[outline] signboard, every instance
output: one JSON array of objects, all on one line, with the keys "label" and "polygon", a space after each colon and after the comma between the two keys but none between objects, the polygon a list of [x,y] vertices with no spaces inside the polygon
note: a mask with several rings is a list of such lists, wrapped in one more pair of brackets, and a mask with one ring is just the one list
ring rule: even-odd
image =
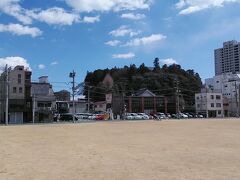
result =
[{"label": "signboard", "polygon": [[111,104],[112,102],[112,94],[106,94],[106,100],[107,104]]}]

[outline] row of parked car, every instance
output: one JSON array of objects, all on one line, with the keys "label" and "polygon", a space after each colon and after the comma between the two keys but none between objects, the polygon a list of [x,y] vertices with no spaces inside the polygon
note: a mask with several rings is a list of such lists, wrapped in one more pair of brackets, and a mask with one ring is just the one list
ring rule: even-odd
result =
[{"label": "row of parked car", "polygon": [[[139,113],[126,113],[123,117],[122,115],[122,119],[127,120],[147,120],[154,119],[158,120],[167,119],[178,119],[197,118],[203,118],[205,117],[201,114],[191,113],[182,113],[174,114],[166,113],[168,114],[162,113],[153,114]],[[67,114],[63,114],[57,115],[55,117],[55,121],[72,121],[74,117],[75,122],[76,121],[85,120],[106,120],[110,119],[109,114],[107,113],[78,113],[74,115],[70,113],[65,113]]]},{"label": "row of parked car", "polygon": [[167,114],[163,113],[152,114],[140,113],[126,113],[125,118],[123,119],[130,120],[139,120],[143,119],[141,120],[155,119],[159,120],[164,119],[178,119],[195,118],[203,118],[205,117],[201,114],[189,113],[181,113],[175,114],[165,113]]},{"label": "row of parked car", "polygon": [[64,113],[66,114],[61,114],[55,115],[55,116],[54,120],[57,121],[72,121],[74,118],[74,121],[85,120],[105,120],[109,119],[109,115],[105,113],[99,113],[95,114],[89,113],[79,113],[75,114],[69,113]]}]

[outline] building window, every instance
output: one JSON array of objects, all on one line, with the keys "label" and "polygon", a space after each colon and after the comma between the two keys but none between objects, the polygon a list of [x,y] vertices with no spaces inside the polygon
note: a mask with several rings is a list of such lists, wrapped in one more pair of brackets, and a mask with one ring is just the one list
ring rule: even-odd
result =
[{"label": "building window", "polygon": [[15,87],[13,87],[13,93],[17,93],[17,88]]},{"label": "building window", "polygon": [[44,104],[42,103],[38,103],[37,106],[38,107],[40,108],[44,107]]},{"label": "building window", "polygon": [[27,104],[27,108],[31,108],[31,103],[29,102],[27,102],[26,106]]},{"label": "building window", "polygon": [[19,93],[23,93],[23,88],[21,87],[19,87]]},{"label": "building window", "polygon": [[216,99],[219,100],[221,99],[221,96],[220,95],[216,95]]},{"label": "building window", "polygon": [[200,108],[200,104],[197,104],[197,107]]},{"label": "building window", "polygon": [[220,108],[221,106],[222,108],[221,104],[222,103],[218,103],[217,102],[216,107]]},{"label": "building window", "polygon": [[21,74],[18,74],[18,84],[21,84]]},{"label": "building window", "polygon": [[218,114],[221,115],[222,113],[222,111],[218,111]]},{"label": "building window", "polygon": [[211,99],[214,99],[214,95],[211,95]]},{"label": "building window", "polygon": [[211,107],[214,107],[214,103],[211,103]]},{"label": "building window", "polygon": [[50,108],[51,106],[52,108],[52,104],[50,103],[46,103],[46,105],[45,106]]}]

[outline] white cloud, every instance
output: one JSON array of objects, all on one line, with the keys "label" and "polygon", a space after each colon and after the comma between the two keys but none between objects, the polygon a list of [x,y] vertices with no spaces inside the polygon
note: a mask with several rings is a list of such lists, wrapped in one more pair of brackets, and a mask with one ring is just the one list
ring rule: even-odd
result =
[{"label": "white cloud", "polygon": [[65,0],[66,3],[71,7],[78,11],[83,12],[102,11],[109,11],[114,10],[112,11],[128,10],[147,9],[148,9],[151,3],[151,0]]},{"label": "white cloud", "polygon": [[122,26],[117,29],[110,32],[109,34],[115,37],[122,37],[128,35],[131,37],[139,35],[141,32],[142,31],[135,31],[131,29],[126,26]]},{"label": "white cloud", "polygon": [[49,65],[54,66],[59,64],[58,61],[54,61]]},{"label": "white cloud", "polygon": [[121,44],[122,43],[118,40],[112,40],[107,42],[104,44],[111,46],[117,46]]},{"label": "white cloud", "polygon": [[167,58],[169,59],[162,59],[159,61],[163,64],[170,65],[174,64],[178,64],[177,61],[172,58]]},{"label": "white cloud", "polygon": [[30,24],[32,23],[32,19],[25,14],[25,12],[26,10],[21,7],[18,3],[21,1],[19,0],[1,0],[0,3],[0,12],[2,12],[9,15],[14,17],[21,22],[25,24]]},{"label": "white cloud", "polygon": [[43,64],[39,64],[38,67],[38,69],[42,70],[46,68],[47,67]]},{"label": "white cloud", "polygon": [[130,59],[135,57],[136,55],[134,53],[130,52],[131,53],[123,54],[113,54],[112,57],[114,59]]},{"label": "white cloud", "polygon": [[21,57],[7,57],[3,58],[0,58],[0,73],[2,73],[2,72],[6,66],[7,65],[12,68],[16,67],[17,65],[21,65],[25,67],[27,69],[31,70],[30,64],[27,61],[27,60]]},{"label": "white cloud", "polygon": [[71,25],[80,21],[80,17],[79,14],[68,12],[67,13],[64,9],[56,7],[55,7],[44,10],[36,10],[28,11],[27,14],[30,17],[34,19],[39,21],[44,22],[50,25]]},{"label": "white cloud", "polygon": [[127,14],[123,14],[122,13],[121,18],[133,20],[140,20],[145,18],[146,16],[143,14],[141,14],[137,13],[139,14],[129,13],[125,13]]},{"label": "white cloud", "polygon": [[153,34],[150,36],[139,38],[134,39],[126,43],[125,46],[136,46],[147,45],[158,42],[165,40],[167,37],[161,34]]},{"label": "white cloud", "polygon": [[185,0],[178,0],[180,1],[176,4],[176,8],[179,9],[184,8],[182,7],[186,6],[186,4]]},{"label": "white cloud", "polygon": [[39,9],[30,10],[22,8],[19,4],[20,0],[1,0],[0,5],[0,12],[2,12],[10,16],[12,16],[24,24],[32,24],[32,21],[35,20],[39,21],[44,22],[50,25],[72,25],[72,24],[80,21],[80,17],[78,13],[70,12],[68,12],[62,8],[56,7],[50,8],[45,10]]},{"label": "white cloud", "polygon": [[184,15],[185,15],[197,12],[205,9],[217,7],[222,7],[227,3],[233,2],[237,2],[240,3],[240,0],[178,0],[180,1],[176,4],[176,8],[181,9],[179,13],[179,14]]},{"label": "white cloud", "polygon": [[100,16],[94,16],[92,17],[86,16],[83,18],[83,22],[86,23],[93,23],[101,21],[100,20]]},{"label": "white cloud", "polygon": [[19,24],[7,24],[9,25],[0,24],[0,32],[7,32],[11,33],[15,35],[21,36],[22,35],[29,35],[33,37],[36,37],[41,35],[42,33],[43,32],[39,29],[35,27],[24,26]]}]

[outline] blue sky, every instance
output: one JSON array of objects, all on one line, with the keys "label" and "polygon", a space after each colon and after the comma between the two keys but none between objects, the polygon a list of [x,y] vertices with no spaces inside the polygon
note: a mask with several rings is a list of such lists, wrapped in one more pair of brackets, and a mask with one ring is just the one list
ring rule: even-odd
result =
[{"label": "blue sky", "polygon": [[[223,42],[234,39],[240,41],[240,0],[120,0],[43,0],[39,1],[23,0],[0,0],[0,69],[7,63],[13,66],[17,64],[22,64],[30,67],[33,72],[32,80],[37,80],[40,75],[48,75],[51,82],[69,82],[68,73],[74,69],[77,73],[77,82],[83,81],[87,71],[92,71],[99,68],[121,67],[125,65],[145,63],[148,66],[152,66],[154,57],[159,57],[162,64],[178,63],[185,69],[193,69],[200,74],[203,79],[214,76],[214,49],[221,47]],[[56,89],[68,88],[70,85],[62,84],[53,84]]]}]

